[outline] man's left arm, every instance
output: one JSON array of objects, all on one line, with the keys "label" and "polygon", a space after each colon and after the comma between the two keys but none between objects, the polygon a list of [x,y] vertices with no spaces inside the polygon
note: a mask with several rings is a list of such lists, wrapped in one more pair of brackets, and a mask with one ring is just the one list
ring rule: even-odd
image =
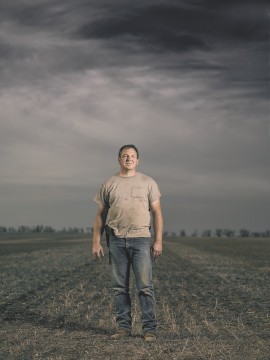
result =
[{"label": "man's left arm", "polygon": [[158,257],[162,254],[162,245],[163,225],[163,219],[160,201],[159,199],[150,204],[151,211],[153,216],[154,236],[154,241],[151,248],[152,252],[152,258],[154,259]]}]

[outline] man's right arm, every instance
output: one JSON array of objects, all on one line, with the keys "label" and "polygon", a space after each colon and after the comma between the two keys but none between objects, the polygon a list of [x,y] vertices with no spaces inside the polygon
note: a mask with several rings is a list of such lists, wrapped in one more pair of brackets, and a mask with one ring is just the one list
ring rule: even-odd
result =
[{"label": "man's right arm", "polygon": [[92,254],[99,260],[101,260],[101,256],[104,256],[104,252],[102,247],[100,243],[101,242],[101,238],[104,231],[106,219],[107,218],[108,208],[104,205],[99,205],[99,207],[96,216],[93,231],[93,232]]}]

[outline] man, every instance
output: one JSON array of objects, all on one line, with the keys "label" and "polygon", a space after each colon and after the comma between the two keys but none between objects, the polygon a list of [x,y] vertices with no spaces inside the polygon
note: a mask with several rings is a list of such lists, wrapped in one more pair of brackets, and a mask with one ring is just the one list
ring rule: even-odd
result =
[{"label": "man", "polygon": [[[162,255],[162,243],[163,221],[160,203],[160,194],[158,186],[152,178],[136,171],[138,164],[139,152],[135,145],[124,145],[119,149],[118,160],[121,171],[104,182],[94,199],[99,205],[94,225],[92,252],[99,261],[104,254],[100,241],[105,228],[107,235],[107,242],[109,249],[109,260],[111,271],[111,280],[115,301],[116,320],[118,327],[116,333],[110,338],[119,339],[130,336],[132,323],[131,310],[131,301],[129,291],[129,283],[130,267],[133,267],[142,315],[142,328],[145,341],[155,341],[157,324],[156,315],[156,306],[152,281],[152,260]],[[154,234],[154,240],[151,246],[150,219],[150,210],[153,216]]]}]

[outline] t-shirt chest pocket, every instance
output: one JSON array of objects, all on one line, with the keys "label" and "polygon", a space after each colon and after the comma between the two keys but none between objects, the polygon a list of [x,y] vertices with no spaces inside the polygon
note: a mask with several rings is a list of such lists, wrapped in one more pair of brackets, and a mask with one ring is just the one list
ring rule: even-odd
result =
[{"label": "t-shirt chest pocket", "polygon": [[135,186],[131,188],[131,196],[134,198],[144,198],[146,195],[144,190],[140,187],[135,187]]}]

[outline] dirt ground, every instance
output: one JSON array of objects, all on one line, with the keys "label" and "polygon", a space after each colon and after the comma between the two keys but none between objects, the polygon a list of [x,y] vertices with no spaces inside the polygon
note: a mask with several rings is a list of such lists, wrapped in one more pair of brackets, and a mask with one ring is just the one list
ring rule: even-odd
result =
[{"label": "dirt ground", "polygon": [[114,341],[110,340],[110,335],[115,331],[114,307],[110,284],[110,275],[107,250],[103,260],[99,263],[93,259],[90,250],[90,241],[84,238],[67,238],[63,236],[37,239],[33,238],[0,240],[0,314],[1,318],[0,337],[0,359],[38,359],[69,360],[73,359],[102,360],[148,360],[152,359],[175,360],[223,359],[228,360],[270,360],[270,239],[207,239],[177,238],[164,240],[164,255],[153,264],[154,282],[159,323],[158,332],[158,342],[146,345],[141,336],[140,312],[133,276],[131,283],[131,289],[133,308],[133,329],[132,336],[126,340]]}]

